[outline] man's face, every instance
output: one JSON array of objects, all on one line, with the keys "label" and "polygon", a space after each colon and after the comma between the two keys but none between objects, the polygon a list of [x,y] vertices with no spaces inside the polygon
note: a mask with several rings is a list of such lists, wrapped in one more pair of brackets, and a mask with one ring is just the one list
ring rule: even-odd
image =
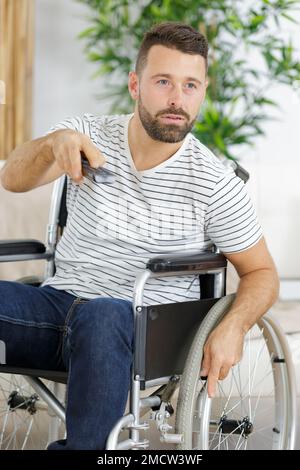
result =
[{"label": "man's face", "polygon": [[198,116],[200,107],[204,99],[207,86],[205,68],[205,59],[199,55],[190,55],[177,50],[158,45],[154,45],[149,51],[146,65],[139,78],[133,71],[130,75],[129,86],[132,97],[137,100],[137,108],[142,125],[150,137],[155,140],[168,143],[174,143],[182,141],[191,130]]}]

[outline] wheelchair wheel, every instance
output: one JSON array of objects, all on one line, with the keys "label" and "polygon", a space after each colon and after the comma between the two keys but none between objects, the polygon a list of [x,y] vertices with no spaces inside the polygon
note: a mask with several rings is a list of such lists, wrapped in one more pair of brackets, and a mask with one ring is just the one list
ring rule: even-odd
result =
[{"label": "wheelchair wheel", "polygon": [[50,416],[48,406],[36,393],[23,376],[11,374],[0,374],[0,450],[34,450],[45,449],[53,436],[53,424],[56,428],[58,437],[63,437],[61,427],[57,417]]},{"label": "wheelchair wheel", "polygon": [[293,449],[295,440],[296,397],[294,371],[286,339],[280,329],[267,314],[248,332],[245,338],[243,356],[239,364],[233,367],[225,380],[218,382],[218,389],[214,398],[209,398],[206,389],[206,382],[199,377],[204,345],[210,333],[217,325],[229,309],[235,296],[231,295],[219,300],[208,313],[196,334],[187,359],[180,386],[176,416],[176,433],[183,434],[184,438],[178,449],[220,450],[244,450]]}]

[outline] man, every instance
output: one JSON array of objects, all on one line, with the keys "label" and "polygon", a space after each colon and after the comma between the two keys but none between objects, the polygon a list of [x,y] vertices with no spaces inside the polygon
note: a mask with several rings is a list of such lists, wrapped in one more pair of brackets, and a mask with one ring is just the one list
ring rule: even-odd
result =
[{"label": "man", "polygon": [[[68,214],[67,226],[56,250],[56,274],[39,289],[10,282],[1,282],[0,337],[7,341],[7,364],[44,368],[68,368],[67,440],[50,444],[49,449],[103,449],[109,431],[124,411],[129,386],[133,331],[131,300],[135,275],[150,257],[163,253],[208,249],[215,243],[238,271],[240,282],[236,299],[226,317],[212,333],[207,341],[201,374],[208,375],[208,393],[214,395],[217,380],[225,378],[231,366],[240,360],[245,332],[272,306],[278,294],[278,278],[243,183],[190,133],[204,99],[207,86],[207,42],[203,36],[186,24],[166,23],[156,26],[145,35],[137,58],[136,71],[129,74],[129,91],[135,103],[134,115],[73,118],[59,124],[46,136],[21,145],[12,152],[1,174],[2,185],[8,190],[22,192],[50,182],[64,174],[69,175],[67,200]],[[197,299],[199,294],[198,276],[181,276],[177,278],[151,279],[145,290],[145,303],[150,304]],[[97,185],[83,176],[80,151],[84,153],[93,168],[104,166],[115,173],[115,182],[110,185]]]}]

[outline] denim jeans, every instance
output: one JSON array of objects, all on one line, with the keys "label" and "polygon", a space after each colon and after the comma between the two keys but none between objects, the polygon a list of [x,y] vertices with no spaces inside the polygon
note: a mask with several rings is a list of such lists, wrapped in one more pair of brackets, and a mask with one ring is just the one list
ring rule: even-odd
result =
[{"label": "denim jeans", "polygon": [[75,449],[96,450],[104,449],[108,434],[119,418],[124,414],[130,383],[133,348],[133,311],[131,302],[126,300],[103,297],[92,300],[85,300],[49,286],[35,287],[15,282],[0,281],[0,339],[6,343],[6,365],[53,370],[68,370],[66,418],[67,439],[51,443],[47,448],[53,450],[71,450]]}]

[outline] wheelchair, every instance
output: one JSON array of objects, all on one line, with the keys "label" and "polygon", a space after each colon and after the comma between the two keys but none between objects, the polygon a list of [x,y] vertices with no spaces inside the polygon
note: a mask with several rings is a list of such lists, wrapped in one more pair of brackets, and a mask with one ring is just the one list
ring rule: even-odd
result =
[{"label": "wheelchair", "polygon": [[[204,345],[210,333],[226,314],[234,299],[234,294],[226,295],[226,258],[215,249],[210,252],[160,256],[149,260],[144,271],[137,276],[133,294],[133,305],[135,324],[135,345],[128,411],[115,425],[107,438],[106,450],[145,449],[157,449],[157,441],[164,449],[193,450],[212,450],[293,449],[295,444],[296,424],[296,396],[294,371],[288,344],[280,328],[269,314],[264,315],[245,337],[242,361],[232,368],[226,379],[218,382],[218,388],[214,398],[209,398],[206,389],[206,378],[199,376]],[[0,367],[0,449],[45,449],[49,442],[64,437],[65,407],[65,386],[68,376],[68,372],[11,367],[2,363]],[[67,189],[67,177],[63,176],[55,182],[51,201],[46,246],[37,240],[4,240],[0,242],[0,262],[46,259],[45,279],[55,272],[54,258],[56,245],[67,221],[66,195]],[[187,275],[199,275],[201,294],[200,300],[168,304],[148,306],[143,305],[143,291],[148,279],[152,277]],[[40,279],[29,277],[17,280],[37,287],[42,283]],[[158,436],[154,443],[147,438],[148,434]]]}]

